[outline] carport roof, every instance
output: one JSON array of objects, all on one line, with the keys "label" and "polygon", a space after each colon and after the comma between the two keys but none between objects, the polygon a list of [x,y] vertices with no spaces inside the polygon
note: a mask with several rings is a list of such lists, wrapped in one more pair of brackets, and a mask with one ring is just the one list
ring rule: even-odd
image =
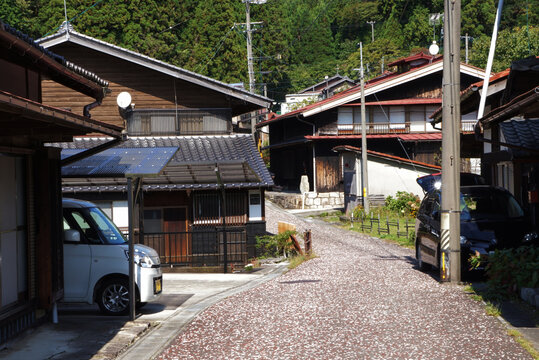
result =
[{"label": "carport roof", "polygon": [[[107,149],[99,153],[84,158],[69,165],[63,166],[61,171],[64,178],[75,177],[100,178],[115,177],[137,177],[158,176],[173,157],[178,149],[177,147],[160,147],[158,148],[113,148]],[[85,150],[84,149],[64,149],[61,154],[62,160]]]},{"label": "carport roof", "polygon": [[[161,149],[175,147],[179,149],[157,177],[143,179],[143,190],[180,190],[184,189],[201,190],[207,189],[212,190],[220,188],[215,170],[218,170],[225,188],[252,188],[269,187],[273,185],[271,177],[257,150],[251,135],[225,135],[219,136],[135,137],[129,139],[111,150],[125,153],[127,157],[141,150]],[[63,192],[82,192],[125,191],[127,181],[121,176],[115,176],[111,172],[108,177],[86,176],[84,171],[75,172],[73,168],[78,162],[63,167]],[[76,138],[74,142],[68,143],[52,144],[64,148],[61,154],[71,154],[100,145],[110,140],[106,138]],[[102,155],[98,154],[89,158],[91,163],[93,157]]]}]

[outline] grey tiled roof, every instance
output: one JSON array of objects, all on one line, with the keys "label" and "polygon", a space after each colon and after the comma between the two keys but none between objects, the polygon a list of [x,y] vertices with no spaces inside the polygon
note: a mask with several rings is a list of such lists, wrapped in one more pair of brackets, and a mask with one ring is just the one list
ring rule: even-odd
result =
[{"label": "grey tiled roof", "polygon": [[529,119],[525,120],[512,120],[499,123],[506,142],[509,144],[526,148],[531,149],[539,150],[539,119]]},{"label": "grey tiled roof", "polygon": [[85,35],[74,30],[70,23],[68,27],[63,24],[57,32],[51,35],[36,40],[36,43],[41,44],[46,47],[59,42],[76,40],[79,45],[82,41],[87,46],[95,50],[100,49],[113,56],[118,56],[161,72],[170,74],[171,71],[179,77],[191,82],[200,84],[202,82],[204,86],[213,85],[222,92],[245,101],[255,103],[263,103],[265,107],[269,107],[273,100],[268,98],[231,85],[203,75],[181,68],[122,47]]},{"label": "grey tiled roof", "polygon": [[[250,182],[228,183],[224,186],[228,188],[247,188],[270,187],[274,185],[269,173],[257,150],[251,135],[236,135],[208,136],[181,136],[159,137],[132,137],[114,148],[135,148],[178,147],[178,151],[167,167],[182,166],[188,164],[197,165],[213,163],[233,164],[246,163],[258,177],[259,182]],[[64,192],[88,191],[121,191],[124,187],[124,180],[115,179],[105,182],[93,183],[85,185],[71,186],[69,181],[64,181]],[[176,184],[168,182],[158,183],[151,181],[143,187],[147,190],[195,189],[218,189],[218,183]],[[87,137],[89,138],[75,138],[73,142],[52,144],[52,146],[61,147],[65,149],[88,149],[109,142],[111,138]]]}]

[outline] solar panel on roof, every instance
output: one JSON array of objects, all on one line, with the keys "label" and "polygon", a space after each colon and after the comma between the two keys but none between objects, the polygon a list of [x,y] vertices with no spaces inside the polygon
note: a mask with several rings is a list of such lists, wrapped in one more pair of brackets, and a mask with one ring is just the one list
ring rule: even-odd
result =
[{"label": "solar panel on roof", "polygon": [[[142,176],[157,176],[171,160],[178,149],[177,147],[157,147],[153,148],[112,148],[62,167],[62,177],[119,177]],[[80,149],[64,149],[62,152],[62,159],[75,154],[81,151]]]}]

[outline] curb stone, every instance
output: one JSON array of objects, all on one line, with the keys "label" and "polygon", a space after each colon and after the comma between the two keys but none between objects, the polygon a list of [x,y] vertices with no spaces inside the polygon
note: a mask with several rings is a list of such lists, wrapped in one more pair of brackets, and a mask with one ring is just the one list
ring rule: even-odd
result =
[{"label": "curb stone", "polygon": [[91,358],[93,360],[111,360],[116,358],[138,339],[153,327],[153,324],[149,322],[137,322],[136,320],[131,322],[126,323],[115,336],[100,349],[96,355]]}]

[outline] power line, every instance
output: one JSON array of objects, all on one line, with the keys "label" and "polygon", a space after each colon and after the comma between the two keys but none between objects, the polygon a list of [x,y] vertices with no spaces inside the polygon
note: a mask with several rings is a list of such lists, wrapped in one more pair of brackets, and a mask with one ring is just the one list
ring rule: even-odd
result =
[{"label": "power line", "polygon": [[[209,61],[204,64],[202,68],[201,67],[200,65],[196,68],[194,72],[198,73],[200,68],[201,69],[202,69],[206,68],[209,63],[213,60],[219,51],[224,42],[230,33],[235,27],[235,25],[233,25],[229,30],[223,37],[221,41],[213,55]],[[205,61],[208,57],[207,57],[203,60]]]}]

